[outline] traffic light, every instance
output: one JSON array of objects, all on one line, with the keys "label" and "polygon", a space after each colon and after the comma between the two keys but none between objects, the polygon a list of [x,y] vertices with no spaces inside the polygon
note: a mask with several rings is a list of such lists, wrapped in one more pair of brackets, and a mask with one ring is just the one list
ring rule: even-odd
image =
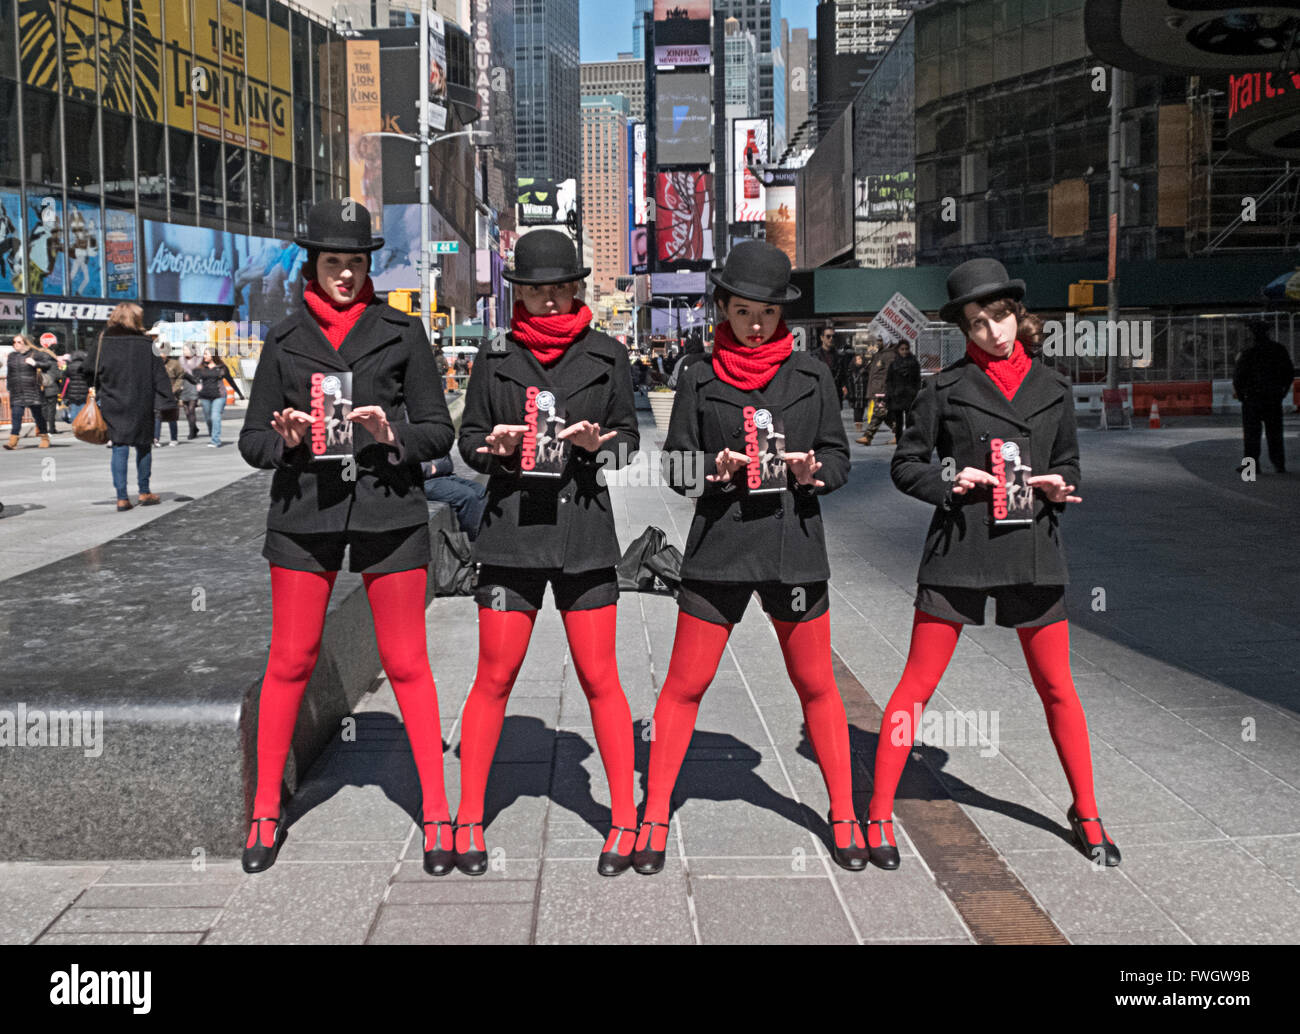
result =
[{"label": "traffic light", "polygon": [[418,315],[420,311],[420,291],[413,289],[394,289],[387,292],[387,303],[391,306],[408,315]]}]

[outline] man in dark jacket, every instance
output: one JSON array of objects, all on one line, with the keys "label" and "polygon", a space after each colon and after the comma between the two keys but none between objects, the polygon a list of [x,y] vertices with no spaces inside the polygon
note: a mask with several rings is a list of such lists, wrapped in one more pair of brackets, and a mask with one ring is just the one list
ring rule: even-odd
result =
[{"label": "man in dark jacket", "polygon": [[888,421],[895,431],[895,440],[890,444],[895,444],[899,435],[910,425],[910,410],[920,389],[922,376],[919,361],[910,351],[910,344],[905,339],[897,345],[897,357],[887,370],[885,381],[885,406]]},{"label": "man in dark jacket", "polygon": [[847,387],[846,382],[849,364],[852,360],[852,349],[837,349],[835,342],[835,329],[833,324],[827,324],[820,333],[820,346],[811,353],[828,368],[835,384],[837,395],[842,401],[847,397]]},{"label": "man in dark jacket", "polygon": [[[870,361],[868,367],[868,382],[867,389],[871,410],[867,428],[862,437],[855,440],[859,443],[869,447],[880,426],[887,418],[886,387],[888,371],[898,355],[897,346],[893,344],[883,344]],[[901,432],[901,428],[893,427],[896,438]]]},{"label": "man in dark jacket", "polygon": [[1254,461],[1257,470],[1260,456],[1261,430],[1266,433],[1270,459],[1277,472],[1286,473],[1283,434],[1282,403],[1287,393],[1293,389],[1295,370],[1291,357],[1281,344],[1269,338],[1266,324],[1259,321],[1250,321],[1249,326],[1255,340],[1240,356],[1235,367],[1233,379],[1234,396],[1241,400],[1245,457]]}]

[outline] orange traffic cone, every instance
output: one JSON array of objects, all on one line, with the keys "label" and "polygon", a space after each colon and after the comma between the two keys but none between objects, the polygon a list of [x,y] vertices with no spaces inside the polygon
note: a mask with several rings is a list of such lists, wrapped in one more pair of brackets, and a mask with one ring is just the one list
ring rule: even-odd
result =
[{"label": "orange traffic cone", "polygon": [[1157,402],[1153,399],[1151,406],[1148,425],[1150,429],[1160,429],[1162,425],[1159,415]]}]

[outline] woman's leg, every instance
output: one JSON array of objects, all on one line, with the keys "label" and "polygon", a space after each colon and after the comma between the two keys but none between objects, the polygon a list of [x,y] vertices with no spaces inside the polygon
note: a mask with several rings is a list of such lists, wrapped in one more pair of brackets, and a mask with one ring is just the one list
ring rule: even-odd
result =
[{"label": "woman's leg", "polygon": [[[809,621],[799,622],[773,621],[788,673],[800,699],[810,740],[827,787],[832,818],[836,820],[856,819],[852,793],[851,758],[846,713],[832,672],[829,612]],[[839,822],[833,826],[836,845],[842,848],[867,846],[858,840],[858,832],[854,826]]]},{"label": "woman's leg", "polygon": [[159,442],[160,440],[162,421],[161,415],[159,411],[155,410],[153,437],[154,442]]},{"label": "woman's leg", "polygon": [[[733,626],[708,622],[679,611],[669,669],[659,693],[652,723],[651,743],[644,822],[667,823],[673,789],[692,736],[700,702],[714,675]],[[644,826],[647,835],[638,838],[637,850],[663,851],[666,847],[667,829],[663,826]]]},{"label": "woman's leg", "polygon": [[110,457],[110,468],[117,499],[122,502],[128,498],[127,473],[127,468],[130,446],[113,444]]},{"label": "woman's leg", "polygon": [[[563,611],[562,616],[577,676],[589,703],[595,736],[610,788],[612,824],[634,830],[637,824],[634,797],[634,744],[630,708],[619,678],[616,651],[617,606],[613,604],[595,609]],[[632,852],[635,834],[617,834],[611,830],[603,849],[625,855]]]},{"label": "woman's leg", "polygon": [[214,444],[220,445],[221,437],[222,417],[226,403],[225,395],[211,400],[211,439]]},{"label": "woman's leg", "polygon": [[[1097,816],[1087,722],[1073,682],[1069,664],[1069,633],[1067,620],[1061,620],[1045,626],[1016,629],[1032,680],[1043,704],[1050,732],[1071,789],[1076,812],[1083,817]],[[1099,823],[1083,823],[1082,827],[1091,844],[1100,844]]]},{"label": "woman's leg", "polygon": [[[498,742],[509,695],[525,656],[537,611],[497,611],[487,607],[479,607],[479,652],[476,676],[462,715],[461,746],[461,795],[456,822],[482,822],[487,779]],[[456,851],[486,850],[480,831],[467,827],[457,831]]]},{"label": "woman's leg", "polygon": [[[887,820],[891,818],[897,786],[914,740],[920,713],[937,686],[956,646],[962,625],[916,610],[908,656],[903,674],[886,707],[879,734],[875,762],[873,791],[868,810],[868,820]],[[881,825],[871,825],[867,831],[869,846],[881,847]],[[894,846],[893,836],[886,832],[886,841]]]},{"label": "woman's leg", "polygon": [[136,447],[136,465],[138,489],[141,494],[146,494],[150,491],[149,487],[150,483],[152,462],[152,449],[150,445],[142,448]]},{"label": "woman's leg", "polygon": [[178,440],[178,421],[174,419],[168,422],[171,439],[174,442]]},{"label": "woman's leg", "polygon": [[42,404],[36,406],[28,407],[32,415],[38,434],[43,435],[48,434],[48,426],[44,417],[44,408]]},{"label": "woman's leg", "polygon": [[211,405],[213,400],[203,398],[198,400],[200,406],[203,414],[204,427],[211,436],[212,424],[212,418]]},{"label": "woman's leg", "polygon": [[198,426],[196,416],[197,400],[187,400],[182,403],[184,408],[188,424],[189,430],[188,438],[192,439],[198,436]]},{"label": "woman's leg", "polygon": [[[276,817],[280,814],[282,778],[302,697],[318,659],[327,606],[337,572],[302,572],[271,565],[272,609],[272,641],[258,706],[257,783],[252,817]],[[262,846],[273,846],[275,825],[263,823],[252,826],[246,846],[253,847],[254,828],[262,828]]]},{"label": "woman's leg", "polygon": [[374,624],[381,662],[393,688],[411,744],[423,794],[423,821],[448,821],[450,816],[445,792],[443,751],[437,695],[427,651],[425,600],[428,575],[427,567],[392,573],[363,575]]}]

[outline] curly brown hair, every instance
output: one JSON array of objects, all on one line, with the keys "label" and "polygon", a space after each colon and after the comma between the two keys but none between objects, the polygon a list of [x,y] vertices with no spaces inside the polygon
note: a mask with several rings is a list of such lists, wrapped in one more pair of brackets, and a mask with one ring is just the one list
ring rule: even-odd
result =
[{"label": "curly brown hair", "polygon": [[[1038,315],[1029,312],[1022,302],[1010,296],[1003,296],[991,300],[981,299],[980,303],[995,320],[1004,319],[1009,313],[1014,313],[1017,319],[1017,338],[1032,357],[1040,354],[1043,335],[1043,320]],[[970,331],[970,322],[964,311],[957,316],[957,323],[963,333],[969,335]]]}]

